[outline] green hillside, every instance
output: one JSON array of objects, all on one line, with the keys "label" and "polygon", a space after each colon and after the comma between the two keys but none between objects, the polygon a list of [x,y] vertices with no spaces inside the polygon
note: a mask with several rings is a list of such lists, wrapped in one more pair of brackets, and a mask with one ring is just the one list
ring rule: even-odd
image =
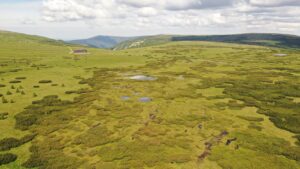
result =
[{"label": "green hillside", "polygon": [[173,41],[203,41],[218,42],[231,43],[242,44],[255,45],[273,47],[287,48],[300,49],[300,37],[295,35],[273,34],[252,34],[244,34],[222,35],[205,35],[201,36],[197,35],[186,36],[182,35],[167,35],[149,36],[123,42],[117,45],[116,45],[115,49],[120,50],[120,49],[135,48],[157,45],[162,44]]},{"label": "green hillside", "polygon": [[114,50],[118,50],[134,48],[139,48],[144,47],[157,45],[164,44],[171,41],[172,37],[171,35],[158,35],[156,36],[147,36],[135,38],[131,40],[125,41],[118,44],[116,44],[115,48],[114,46]]},{"label": "green hillside", "polygon": [[257,34],[254,33],[250,34],[245,34],[225,35],[221,35],[201,36],[181,36],[175,37],[175,35],[172,39],[172,41],[209,41],[218,42],[237,43],[241,44],[258,45],[274,47],[293,48],[300,48],[300,37],[298,36],[293,35],[275,34]]},{"label": "green hillside", "polygon": [[172,36],[161,36],[146,40],[137,48],[116,51],[92,48],[87,48],[88,54],[71,54],[70,49],[85,48],[81,46],[74,46],[46,38],[0,31],[0,169],[23,169],[27,168],[44,169],[78,168],[87,169],[97,168],[104,169],[142,169],[300,169],[300,52],[296,50],[226,43],[188,41],[180,42],[169,42]]}]

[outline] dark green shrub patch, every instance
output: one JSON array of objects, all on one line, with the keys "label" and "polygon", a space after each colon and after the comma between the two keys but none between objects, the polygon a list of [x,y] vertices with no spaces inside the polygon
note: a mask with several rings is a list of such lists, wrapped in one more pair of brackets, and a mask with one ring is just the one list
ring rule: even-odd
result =
[{"label": "dark green shrub patch", "polygon": [[24,77],[17,77],[14,79],[19,80],[24,80],[28,78]]},{"label": "dark green shrub patch", "polygon": [[88,89],[79,89],[81,90],[76,90],[66,91],[65,94],[82,94],[90,92],[90,90]]},{"label": "dark green shrub patch", "polygon": [[4,104],[8,103],[8,101],[3,95],[2,100],[3,105]]},{"label": "dark green shrub patch", "polygon": [[51,96],[47,96],[42,99],[43,100],[33,101],[31,106],[26,107],[24,111],[20,113],[15,116],[16,120],[16,128],[23,130],[27,130],[31,126],[38,123],[39,120],[42,120],[42,117],[47,116],[62,109],[65,106],[70,104],[72,102],[68,101],[63,101],[58,98],[58,96],[53,95]]},{"label": "dark green shrub patch", "polygon": [[0,154],[0,166],[6,164],[8,164],[17,160],[17,155],[9,153],[5,154]]},{"label": "dark green shrub patch", "polygon": [[52,80],[40,80],[39,83],[43,84],[52,83]]},{"label": "dark green shrub patch", "polygon": [[82,80],[78,83],[81,84],[87,84],[89,82],[86,80]]},{"label": "dark green shrub patch", "polygon": [[262,134],[258,134],[254,135],[247,133],[235,133],[235,135],[238,139],[237,141],[240,146],[253,150],[257,150],[270,154],[282,155],[285,156],[290,159],[298,161],[300,160],[300,147],[293,146],[289,145],[291,144],[283,139],[282,139],[275,137],[270,137]]},{"label": "dark green shrub patch", "polygon": [[34,86],[32,87],[34,88],[40,88],[40,86],[36,85]]},{"label": "dark green shrub patch", "polygon": [[12,92],[8,91],[7,91],[6,95],[12,95]]},{"label": "dark green shrub patch", "polygon": [[262,118],[247,116],[237,116],[238,118],[253,122],[261,122],[265,120]]},{"label": "dark green shrub patch", "polygon": [[0,88],[6,87],[6,85],[2,84],[0,84]]},{"label": "dark green shrub patch", "polygon": [[32,134],[31,135],[27,135],[21,138],[22,139],[11,138],[7,138],[0,140],[0,151],[6,151],[11,149],[14,148],[18,147],[33,140],[34,139],[36,135]]},{"label": "dark green shrub patch", "polygon": [[21,83],[23,81],[17,80],[13,80],[8,83],[14,84]]},{"label": "dark green shrub patch", "polygon": [[51,86],[56,87],[54,86],[58,86],[58,84],[51,84]]}]

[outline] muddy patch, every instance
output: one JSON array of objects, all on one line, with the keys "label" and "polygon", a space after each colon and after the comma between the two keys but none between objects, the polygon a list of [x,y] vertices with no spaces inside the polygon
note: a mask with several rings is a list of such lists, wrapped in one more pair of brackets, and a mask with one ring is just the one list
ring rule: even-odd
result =
[{"label": "muddy patch", "polygon": [[227,131],[222,131],[219,135],[215,136],[209,140],[210,141],[205,142],[205,150],[198,156],[198,160],[201,161],[202,161],[208,156],[211,154],[211,151],[213,147],[214,146],[218,145],[222,140],[225,136],[229,134]]}]

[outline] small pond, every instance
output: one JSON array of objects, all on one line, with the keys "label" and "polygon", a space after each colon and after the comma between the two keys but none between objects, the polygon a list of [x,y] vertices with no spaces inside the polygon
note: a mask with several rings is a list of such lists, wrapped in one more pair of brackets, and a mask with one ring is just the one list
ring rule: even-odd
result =
[{"label": "small pond", "polygon": [[143,97],[139,98],[139,101],[141,102],[148,103],[146,102],[151,102],[153,100],[151,98],[147,97]]},{"label": "small pond", "polygon": [[141,75],[137,75],[129,77],[129,79],[133,80],[146,81],[153,81],[157,79],[157,78],[149,76]]}]

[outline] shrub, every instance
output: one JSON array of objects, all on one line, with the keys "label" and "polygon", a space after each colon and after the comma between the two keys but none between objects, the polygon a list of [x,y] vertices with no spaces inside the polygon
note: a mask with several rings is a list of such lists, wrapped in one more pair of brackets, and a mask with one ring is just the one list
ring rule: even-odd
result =
[{"label": "shrub", "polygon": [[237,116],[238,118],[249,121],[256,122],[261,122],[265,120],[262,118],[257,117],[245,116]]},{"label": "shrub", "polygon": [[11,95],[13,94],[9,91],[7,91],[7,95]]},{"label": "shrub", "polygon": [[34,86],[32,87],[34,88],[40,88],[40,86],[36,85]]},{"label": "shrub", "polygon": [[19,80],[25,80],[27,78],[25,77],[17,77],[14,79]]},{"label": "shrub", "polygon": [[0,154],[0,165],[8,164],[17,160],[17,155],[9,153],[5,154]]},{"label": "shrub", "polygon": [[47,96],[45,97],[41,100],[33,101],[31,105],[25,108],[25,110],[15,116],[16,122],[16,128],[22,130],[28,130],[32,125],[37,124],[39,120],[42,120],[42,118],[47,116],[55,112],[60,111],[63,107],[64,106],[69,104],[73,102],[69,101],[63,101],[59,99],[57,95],[50,95],[52,96]]},{"label": "shrub", "polygon": [[0,88],[6,87],[6,85],[2,84],[0,84]]},{"label": "shrub", "polygon": [[12,84],[21,83],[21,81],[19,80],[11,80],[13,81],[8,82]]},{"label": "shrub", "polygon": [[25,95],[25,92],[23,91],[20,93],[23,95]]},{"label": "shrub", "polygon": [[41,80],[38,82],[43,84],[44,82],[45,84],[48,83],[52,83],[52,81],[50,80]]},{"label": "shrub", "polygon": [[35,93],[33,93],[33,97],[37,97],[38,95]]},{"label": "shrub", "polygon": [[8,118],[8,113],[6,112],[2,113],[0,113],[0,120],[4,120]]},{"label": "shrub", "polygon": [[2,97],[2,103],[4,104],[8,103],[8,100],[4,97]]},{"label": "shrub", "polygon": [[13,86],[12,84],[11,89],[15,89],[14,84]]},{"label": "shrub", "polygon": [[10,138],[5,138],[1,140],[0,141],[0,151],[7,151],[13,148],[19,147],[20,146],[31,141],[35,138],[36,135],[32,134],[31,135],[27,135],[21,138],[22,139]]}]

